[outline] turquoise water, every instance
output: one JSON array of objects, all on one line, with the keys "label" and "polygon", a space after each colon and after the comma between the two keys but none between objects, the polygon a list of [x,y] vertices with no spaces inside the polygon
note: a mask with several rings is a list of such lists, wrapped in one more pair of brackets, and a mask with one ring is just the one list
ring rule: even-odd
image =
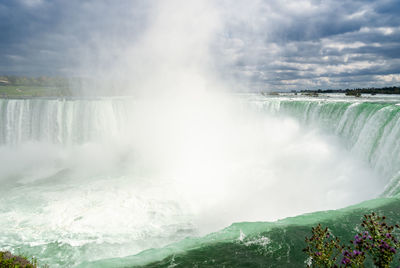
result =
[{"label": "turquoise water", "polygon": [[[307,260],[301,249],[305,248],[304,238],[311,235],[311,227],[320,223],[328,228],[345,243],[351,240],[357,232],[360,222],[364,215],[373,211],[389,217],[388,223],[393,224],[400,220],[400,200],[396,198],[385,198],[368,201],[345,209],[319,212],[299,216],[282,220],[272,223],[262,222],[236,223],[221,231],[199,239],[188,239],[161,249],[150,250],[134,256],[118,259],[112,259],[91,263],[84,263],[80,267],[172,267],[219,267],[305,267]],[[396,260],[394,265],[398,264]]]},{"label": "turquoise water", "polygon": [[334,96],[330,98],[313,98],[305,100],[301,98],[276,98],[264,100],[255,100],[256,105],[261,109],[279,115],[285,114],[299,119],[306,126],[315,125],[327,132],[332,133],[340,137],[348,150],[352,152],[358,157],[365,160],[380,174],[390,181],[387,185],[386,189],[383,195],[388,196],[396,195],[400,189],[399,181],[400,177],[400,146],[400,99],[396,96],[388,99],[388,97],[353,98],[337,97]]},{"label": "turquoise water", "polygon": [[[297,267],[304,264],[305,257],[300,250],[310,226],[322,221],[347,240],[363,214],[373,209],[398,220],[400,167],[400,100],[381,96],[360,99],[334,95],[317,98],[294,96],[265,97],[258,95],[244,95],[229,104],[241,109],[223,108],[236,113],[227,116],[213,105],[196,105],[141,102],[130,99],[64,100],[0,100],[0,158],[1,162],[0,248],[35,256],[52,267],[132,267],[147,265],[151,267],[211,267],[215,266],[240,267]],[[307,212],[344,207],[370,198],[374,199],[346,209],[324,211],[273,221]],[[253,112],[244,115],[243,110]],[[360,183],[364,189],[358,191]]]},{"label": "turquoise water", "polygon": [[349,241],[356,232],[363,215],[372,211],[387,215],[392,224],[400,221],[398,191],[400,164],[399,152],[400,136],[400,101],[395,98],[391,99],[356,99],[339,96],[332,98],[275,97],[250,96],[251,102],[257,109],[280,116],[290,116],[299,120],[307,127],[316,126],[326,132],[339,136],[348,150],[361,159],[365,160],[388,182],[382,194],[383,198],[371,200],[358,205],[339,210],[333,210],[313,213],[286,219],[271,223],[266,222],[252,223],[237,223],[221,231],[199,239],[189,239],[162,249],[147,251],[140,254],[120,260],[112,259],[103,262],[95,263],[93,267],[97,265],[112,266],[140,266],[153,260],[159,260],[144,267],[298,267],[305,266],[306,258],[301,249],[305,247],[304,237],[310,235],[310,227],[319,223],[329,227],[343,241]]}]

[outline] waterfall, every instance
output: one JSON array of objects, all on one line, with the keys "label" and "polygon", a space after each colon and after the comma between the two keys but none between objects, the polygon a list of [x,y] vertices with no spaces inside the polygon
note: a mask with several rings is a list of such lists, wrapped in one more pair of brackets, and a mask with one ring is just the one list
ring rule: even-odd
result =
[{"label": "waterfall", "polygon": [[99,139],[107,139],[118,136],[123,130],[126,119],[126,109],[127,101],[107,99],[91,100],[68,100],[46,99],[0,99],[0,144],[18,144],[29,141],[35,141],[48,142],[58,144],[78,144]]},{"label": "waterfall", "polygon": [[351,101],[347,100],[314,99],[286,98],[266,98],[253,101],[257,108],[277,115],[287,115],[296,118],[305,126],[317,126],[329,133],[333,133],[341,138],[347,148],[361,159],[366,161],[380,174],[388,181],[386,188],[383,194],[385,196],[392,196],[400,193],[400,106],[395,102],[380,101],[378,102],[364,101],[355,99]]},{"label": "waterfall", "polygon": [[[400,190],[400,106],[391,102],[368,102],[357,100],[352,101],[321,99],[260,98],[252,102],[259,109],[275,115],[288,115],[298,119],[304,126],[316,126],[340,137],[347,148],[361,159],[366,161],[380,174],[388,181],[384,196],[391,196],[397,194]],[[17,144],[29,141],[39,141],[65,145],[72,144],[81,144],[88,141],[117,139],[123,135],[129,115],[129,108],[134,105],[133,99],[112,99],[79,100],[35,99],[0,99],[0,144]]]},{"label": "waterfall", "polygon": [[[0,99],[0,159],[2,164],[0,198],[0,246],[12,250],[21,248],[55,266],[73,266],[86,261],[127,256],[151,248],[161,247],[189,236],[201,235],[218,230],[234,222],[271,220],[313,211],[340,208],[375,197],[384,189],[384,184],[367,163],[387,179],[393,178],[386,188],[385,195],[394,195],[397,191],[396,169],[399,165],[399,106],[388,102],[376,103],[345,101],[269,98],[253,95],[250,99],[240,96],[238,100],[230,96],[206,99],[143,99],[121,98],[73,99]],[[333,134],[333,139],[314,130],[314,126]],[[57,246],[57,258],[53,252]]]}]

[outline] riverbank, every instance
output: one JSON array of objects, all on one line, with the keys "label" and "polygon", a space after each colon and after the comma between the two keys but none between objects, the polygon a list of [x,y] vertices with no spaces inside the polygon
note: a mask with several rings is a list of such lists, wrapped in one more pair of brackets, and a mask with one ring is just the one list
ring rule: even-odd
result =
[{"label": "riverbank", "polygon": [[3,268],[16,268],[14,267],[23,268],[38,268],[37,264],[36,259],[32,258],[32,261],[30,261],[25,257],[11,254],[11,252],[7,251],[0,251],[0,267]]},{"label": "riverbank", "polygon": [[66,87],[42,86],[31,86],[21,85],[23,86],[15,85],[0,85],[0,98],[24,98],[47,97],[64,97],[71,96],[70,88]]}]

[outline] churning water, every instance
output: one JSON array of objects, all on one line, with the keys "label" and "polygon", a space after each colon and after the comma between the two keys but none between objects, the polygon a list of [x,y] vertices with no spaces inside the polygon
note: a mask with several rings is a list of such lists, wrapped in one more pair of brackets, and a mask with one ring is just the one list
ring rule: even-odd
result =
[{"label": "churning water", "polygon": [[37,256],[43,262],[55,266],[72,266],[101,259],[122,257],[135,254],[150,248],[161,247],[189,236],[205,235],[239,221],[267,221],[312,211],[339,208],[381,195],[394,195],[399,191],[400,149],[400,107],[395,102],[386,100],[364,101],[340,97],[314,99],[287,97],[264,97],[256,95],[243,95],[232,98],[174,99],[143,99],[119,98],[62,100],[52,99],[0,99],[0,248]]}]

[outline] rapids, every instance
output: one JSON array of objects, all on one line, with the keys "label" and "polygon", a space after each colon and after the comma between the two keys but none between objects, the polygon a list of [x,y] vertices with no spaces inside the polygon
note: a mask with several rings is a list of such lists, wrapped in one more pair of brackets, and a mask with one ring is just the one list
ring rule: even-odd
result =
[{"label": "rapids", "polygon": [[[400,107],[395,99],[357,99],[338,96],[311,98],[292,96],[270,97],[251,94],[236,96],[233,100],[207,99],[200,102],[181,100],[140,100],[129,98],[69,99],[0,99],[0,183],[0,248],[35,256],[52,266],[72,266],[108,258],[120,258],[152,248],[160,248],[188,237],[195,237],[219,230],[235,222],[252,221],[271,221],[308,212],[340,208],[380,196],[395,196],[399,190],[400,150]],[[145,260],[158,259],[156,253]]]}]

